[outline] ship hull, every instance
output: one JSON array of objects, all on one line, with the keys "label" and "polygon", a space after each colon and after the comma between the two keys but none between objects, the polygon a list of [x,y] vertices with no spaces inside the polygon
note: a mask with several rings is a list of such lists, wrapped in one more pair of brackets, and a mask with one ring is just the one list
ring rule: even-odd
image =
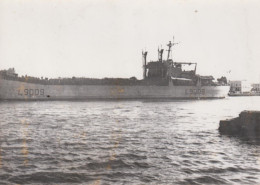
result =
[{"label": "ship hull", "polygon": [[229,90],[229,86],[204,86],[200,87],[194,86],[173,86],[171,82],[169,86],[155,86],[149,85],[143,86],[105,85],[48,85],[36,84],[10,80],[0,79],[0,100],[77,100],[106,99],[110,100],[119,99],[192,99],[225,98]]}]

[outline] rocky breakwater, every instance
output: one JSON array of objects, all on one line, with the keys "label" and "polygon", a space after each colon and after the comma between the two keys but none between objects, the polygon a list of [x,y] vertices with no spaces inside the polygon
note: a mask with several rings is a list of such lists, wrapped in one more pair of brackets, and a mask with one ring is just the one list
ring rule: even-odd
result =
[{"label": "rocky breakwater", "polygon": [[239,115],[239,117],[227,120],[221,120],[219,126],[219,132],[222,134],[228,135],[243,136],[253,138],[260,138],[260,111],[242,111]]}]

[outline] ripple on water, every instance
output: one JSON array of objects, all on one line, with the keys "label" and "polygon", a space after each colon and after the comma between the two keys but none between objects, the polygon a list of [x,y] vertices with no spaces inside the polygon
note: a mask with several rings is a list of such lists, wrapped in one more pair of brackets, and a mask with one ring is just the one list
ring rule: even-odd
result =
[{"label": "ripple on water", "polygon": [[[258,108],[260,104],[260,97],[251,99],[255,106],[248,105],[246,99],[239,99],[208,101],[153,101],[148,102],[144,101],[96,102],[24,102],[0,103],[0,184],[87,184],[247,184],[258,184],[260,175],[259,157],[260,143],[219,135],[217,128],[219,120],[235,116],[246,107]],[[241,105],[234,109],[234,104]]]}]

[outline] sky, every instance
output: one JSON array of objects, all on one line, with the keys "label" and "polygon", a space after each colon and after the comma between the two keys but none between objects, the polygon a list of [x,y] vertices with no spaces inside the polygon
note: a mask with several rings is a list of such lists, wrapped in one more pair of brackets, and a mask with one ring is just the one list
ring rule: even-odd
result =
[{"label": "sky", "polygon": [[[148,61],[158,59],[157,52],[158,47],[165,49],[168,42],[174,38],[179,44],[174,46],[172,55],[175,62],[198,62],[197,73],[201,75],[212,75],[216,78],[224,76],[231,80],[246,80],[260,83],[260,2],[256,0],[162,0],[0,0],[0,69],[15,68],[19,75],[25,75],[54,78],[59,77],[90,77],[94,78],[115,77],[129,78],[134,76],[141,80],[142,76],[142,50],[148,51]],[[167,54],[164,53],[164,60]]]}]

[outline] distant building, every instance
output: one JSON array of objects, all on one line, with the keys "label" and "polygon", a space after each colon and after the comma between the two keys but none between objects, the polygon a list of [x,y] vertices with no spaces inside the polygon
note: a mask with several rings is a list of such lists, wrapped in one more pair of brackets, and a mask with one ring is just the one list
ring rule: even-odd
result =
[{"label": "distant building", "polygon": [[260,94],[260,86],[259,82],[258,84],[251,84],[244,80],[245,81],[240,81],[236,80],[238,81],[229,81],[230,87],[229,93],[230,91],[230,93],[234,93],[238,94],[240,93],[244,93],[259,92]]},{"label": "distant building", "polygon": [[6,75],[7,73],[7,76],[13,77],[17,77],[18,75],[19,74],[15,73],[15,69],[14,68],[10,68],[8,69]]},{"label": "distant building", "polygon": [[260,84],[259,83],[257,84],[252,84],[252,91],[256,92],[260,92]]},{"label": "distant building", "polygon": [[242,81],[230,81],[230,92],[235,93],[235,92],[240,93],[242,92]]},{"label": "distant building", "polygon": [[14,68],[10,68],[7,70],[1,70],[0,73],[1,75],[9,77],[18,77],[18,75],[19,74],[15,73],[15,69]]}]

